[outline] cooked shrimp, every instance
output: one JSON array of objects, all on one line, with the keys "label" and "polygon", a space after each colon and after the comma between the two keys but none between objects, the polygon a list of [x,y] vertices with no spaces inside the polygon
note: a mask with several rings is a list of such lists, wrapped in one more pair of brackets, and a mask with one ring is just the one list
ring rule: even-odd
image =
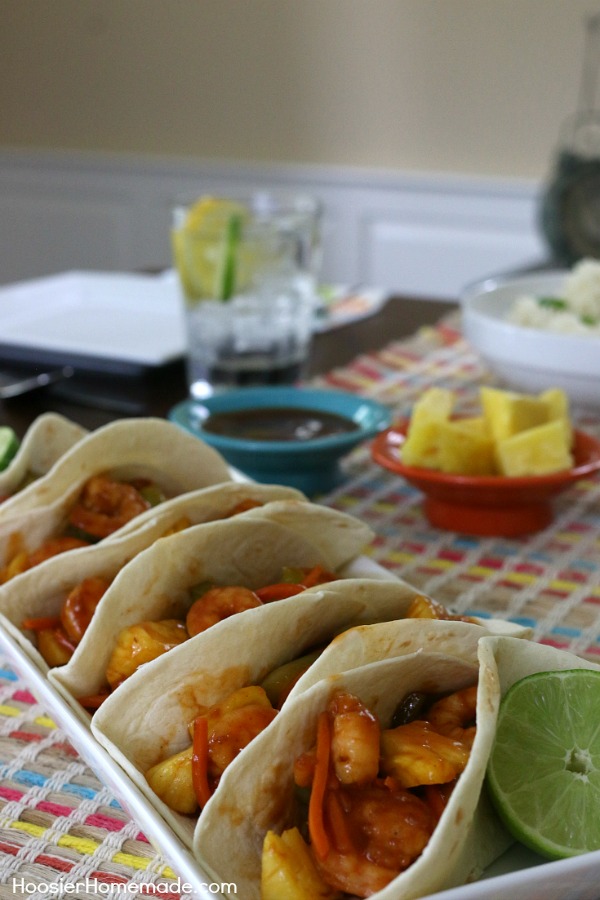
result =
[{"label": "cooked shrimp", "polygon": [[99,539],[107,537],[150,507],[150,504],[132,484],[116,481],[104,475],[97,475],[90,478],[84,486],[78,502],[72,509],[69,516],[70,524]]},{"label": "cooked shrimp", "polygon": [[[214,707],[209,711],[208,718],[209,723],[208,748],[209,757],[208,772],[212,778],[218,779],[225,769],[241,751],[245,747],[275,719],[277,711],[272,707],[263,691],[263,696],[249,698],[249,702],[239,707]],[[253,690],[262,691],[262,688],[253,688]]]},{"label": "cooked shrimp", "polygon": [[359,699],[351,694],[337,693],[328,707],[333,720],[331,751],[335,774],[342,784],[358,784],[372,781],[378,775],[380,748],[380,732],[378,720]]},{"label": "cooked shrimp", "polygon": [[67,664],[76,649],[65,633],[62,627],[58,626],[41,629],[37,632],[37,647],[41,655],[50,668],[61,666]]},{"label": "cooked shrimp", "polygon": [[[331,888],[359,897],[368,897],[381,890],[418,858],[427,845],[452,789],[469,758],[469,744],[438,732],[431,722],[419,718],[398,727],[381,731],[377,719],[357,697],[340,691],[332,697],[325,712],[320,714],[315,747],[295,758],[294,781],[300,787],[311,787],[308,822],[311,850],[318,873]],[[440,718],[460,715],[465,709],[463,721],[466,725],[470,694],[458,691],[456,696],[438,711]]]},{"label": "cooked shrimp", "polygon": [[331,845],[325,857],[313,856],[317,869],[326,882],[334,888],[359,897],[368,897],[382,889],[419,856],[427,844],[435,826],[435,819],[427,804],[411,793],[386,780],[358,789],[341,786],[326,793],[325,810],[329,822],[333,824]]},{"label": "cooked shrimp", "polygon": [[50,539],[46,541],[37,549],[29,554],[28,559],[28,568],[31,568],[58,554],[79,548],[89,546],[88,542],[77,538],[64,536]]},{"label": "cooked shrimp", "polygon": [[221,621],[233,615],[262,605],[261,601],[254,592],[247,588],[239,586],[211,587],[191,605],[186,618],[186,625],[189,635],[193,636],[211,627]]},{"label": "cooked shrimp", "polygon": [[453,693],[441,699],[432,705],[425,717],[438,732],[470,745],[474,738],[476,730],[475,726],[477,695],[477,685],[474,685]]},{"label": "cooked shrimp", "polygon": [[110,580],[97,576],[85,579],[70,592],[63,603],[60,615],[61,623],[68,637],[76,644],[80,642],[91,620],[97,605],[109,586]]}]

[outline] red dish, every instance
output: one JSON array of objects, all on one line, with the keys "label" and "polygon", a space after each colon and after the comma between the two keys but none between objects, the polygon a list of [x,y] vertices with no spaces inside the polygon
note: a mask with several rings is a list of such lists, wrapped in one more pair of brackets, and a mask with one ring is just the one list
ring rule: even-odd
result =
[{"label": "red dish", "polygon": [[545,475],[513,477],[495,476],[469,476],[445,473],[431,469],[403,465],[399,452],[406,438],[408,421],[402,422],[383,432],[372,443],[371,451],[374,462],[401,476],[425,494],[424,511],[430,523],[438,528],[480,536],[517,536],[538,531],[548,526],[553,518],[552,497],[578,480],[591,476],[600,470],[600,440],[580,431],[575,430],[573,452],[575,464],[571,469]]}]

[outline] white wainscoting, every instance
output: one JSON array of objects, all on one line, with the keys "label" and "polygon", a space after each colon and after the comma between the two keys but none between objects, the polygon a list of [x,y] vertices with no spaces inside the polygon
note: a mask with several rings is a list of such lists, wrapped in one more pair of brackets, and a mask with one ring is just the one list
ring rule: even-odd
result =
[{"label": "white wainscoting", "polygon": [[324,280],[353,284],[365,283],[416,296],[454,299],[466,283],[495,273],[542,262],[547,254],[536,224],[538,186],[534,182],[391,172],[319,166],[268,166],[140,157],[51,152],[25,153],[7,150],[0,153],[0,284],[72,269],[123,270],[170,265],[169,231],[171,206],[175,197],[204,193],[234,192],[262,186],[309,191],[321,196],[324,206]]}]

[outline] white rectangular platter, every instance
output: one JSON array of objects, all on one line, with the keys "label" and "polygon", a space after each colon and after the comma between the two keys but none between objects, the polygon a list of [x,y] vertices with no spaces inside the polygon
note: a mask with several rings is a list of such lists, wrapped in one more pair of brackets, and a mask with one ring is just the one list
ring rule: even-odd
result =
[{"label": "white rectangular platter", "polygon": [[[140,824],[147,838],[158,848],[186,887],[186,896],[207,900],[221,896],[235,897],[235,893],[215,893],[216,886],[194,858],[121,768],[95,740],[90,731],[53,687],[43,673],[11,637],[0,629],[0,655],[15,667],[39,702],[63,731],[84,760],[115,796],[133,819]],[[547,862],[516,844],[487,871],[480,881],[423,897],[422,900],[538,900],[598,900],[600,893],[600,851],[556,862]],[[352,566],[348,576],[393,579],[391,575],[371,560],[361,557]]]}]

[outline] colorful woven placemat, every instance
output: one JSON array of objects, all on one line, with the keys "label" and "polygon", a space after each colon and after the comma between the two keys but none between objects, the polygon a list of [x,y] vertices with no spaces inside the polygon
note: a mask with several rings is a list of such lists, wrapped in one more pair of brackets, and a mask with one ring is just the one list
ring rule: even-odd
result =
[{"label": "colorful woven placemat", "polygon": [[[600,479],[582,481],[556,499],[556,517],[550,528],[528,539],[478,539],[433,529],[424,517],[420,492],[371,461],[369,446],[361,446],[344,461],[347,481],[320,501],[357,516],[372,527],[377,536],[368,552],[374,560],[460,613],[506,617],[532,626],[535,638],[600,661]],[[143,823],[133,821],[31,694],[31,689],[14,664],[0,657],[0,900],[24,895],[39,900],[50,896],[87,898],[152,895],[172,900],[191,895],[173,888],[178,876],[143,834]],[[475,400],[480,383],[495,381],[460,335],[458,317],[452,316],[435,327],[423,329],[411,339],[389,344],[380,352],[358,358],[350,365],[312,382],[359,393],[387,404],[397,418],[408,415],[418,394],[431,385],[452,387],[466,404]],[[600,418],[578,418],[577,424],[600,436]]]},{"label": "colorful woven placemat", "polygon": [[[371,526],[377,537],[369,553],[377,562],[457,612],[506,618],[533,627],[535,639],[600,662],[600,477],[580,481],[555,499],[555,520],[546,530],[525,538],[476,538],[432,528],[424,516],[421,493],[393,474],[372,463],[368,446],[361,446],[345,462],[349,480],[320,502],[355,515]],[[411,340],[389,344],[383,351],[359,358],[345,370],[333,371],[318,382],[360,393],[388,405],[396,419],[408,416],[416,397],[433,385],[452,389],[466,408],[476,403],[480,385],[498,383],[461,335],[456,313],[432,328],[423,329]],[[600,437],[600,416],[574,414],[576,426]]]},{"label": "colorful woven placemat", "polygon": [[[130,818],[116,799],[70,744],[66,735],[39,704],[16,666],[1,657],[0,662],[0,899],[5,900],[20,896],[36,898],[61,897],[86,898],[136,896],[138,885],[140,894],[176,900],[181,896],[176,874],[143,834],[141,826]],[[117,893],[128,885],[127,894]]]}]

